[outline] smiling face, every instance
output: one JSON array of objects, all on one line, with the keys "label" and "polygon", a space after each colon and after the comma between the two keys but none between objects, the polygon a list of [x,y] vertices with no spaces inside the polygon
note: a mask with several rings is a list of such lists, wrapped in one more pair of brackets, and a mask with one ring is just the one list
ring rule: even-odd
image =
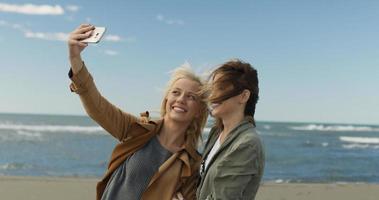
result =
[{"label": "smiling face", "polygon": [[200,89],[200,85],[198,82],[185,78],[181,78],[174,82],[170,90],[169,90],[165,99],[165,111],[166,111],[164,116],[165,120],[172,120],[176,122],[188,124],[199,114],[200,106],[200,100],[197,94]]}]

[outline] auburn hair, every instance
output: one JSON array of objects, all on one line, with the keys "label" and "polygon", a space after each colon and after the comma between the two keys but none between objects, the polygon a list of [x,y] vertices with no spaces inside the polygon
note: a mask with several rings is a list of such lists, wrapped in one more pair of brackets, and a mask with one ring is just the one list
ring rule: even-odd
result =
[{"label": "auburn hair", "polygon": [[[232,60],[225,62],[211,73],[210,78],[213,82],[211,87],[224,91],[223,94],[215,97],[210,96],[209,101],[212,103],[219,103],[227,99],[240,94],[246,89],[250,91],[250,96],[246,104],[244,111],[245,116],[251,116],[253,125],[256,126],[254,118],[255,113],[256,105],[258,101],[259,97],[258,74],[256,69],[252,67],[249,63],[242,61],[238,59],[232,59]],[[223,125],[221,119],[216,119],[216,125],[219,129],[223,130]],[[217,74],[218,76],[217,80],[214,79]],[[228,90],[225,89],[228,88]]]}]

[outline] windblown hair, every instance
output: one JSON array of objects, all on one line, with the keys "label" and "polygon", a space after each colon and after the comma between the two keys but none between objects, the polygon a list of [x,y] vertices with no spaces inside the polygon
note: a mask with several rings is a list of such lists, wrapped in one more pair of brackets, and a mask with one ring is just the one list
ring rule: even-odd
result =
[{"label": "windblown hair", "polygon": [[[214,97],[210,97],[209,100],[212,103],[220,103],[225,100],[232,97],[240,94],[246,89],[250,91],[250,96],[246,104],[244,111],[245,116],[252,116],[252,123],[256,126],[254,118],[256,106],[259,96],[258,75],[257,70],[253,68],[250,64],[237,59],[233,59],[223,64],[210,74],[210,80],[214,80],[215,76],[219,74],[219,78],[213,82],[212,87],[215,87],[224,91],[222,95]],[[223,127],[221,119],[216,119],[216,125],[219,129],[223,130]],[[232,88],[229,90],[224,90],[227,88]]]},{"label": "windblown hair", "polygon": [[202,131],[207,121],[208,114],[207,105],[207,94],[203,88],[205,87],[205,82],[191,70],[191,68],[187,66],[183,66],[176,68],[173,72],[170,80],[165,91],[163,100],[161,105],[161,109],[160,113],[161,117],[164,117],[166,113],[166,107],[167,97],[175,82],[181,79],[186,79],[191,80],[197,82],[200,86],[199,91],[197,94],[200,105],[199,116],[194,118],[187,129],[185,141],[187,146],[191,146],[195,149],[197,149],[199,142],[201,138]]}]

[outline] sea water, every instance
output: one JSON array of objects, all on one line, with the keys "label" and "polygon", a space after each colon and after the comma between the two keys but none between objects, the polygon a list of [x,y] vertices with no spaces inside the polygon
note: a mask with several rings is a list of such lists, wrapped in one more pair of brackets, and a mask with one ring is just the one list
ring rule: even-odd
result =
[{"label": "sea water", "polygon": [[[257,130],[264,144],[266,155],[266,163],[263,181],[286,182],[352,182],[379,183],[379,126],[371,125],[348,124],[269,122],[257,121]],[[117,140],[100,127],[89,118],[84,116],[71,116],[16,114],[0,114],[0,175],[15,176],[44,176],[67,177],[102,177],[107,167],[108,160]],[[213,123],[210,118],[203,134],[205,140]]]}]

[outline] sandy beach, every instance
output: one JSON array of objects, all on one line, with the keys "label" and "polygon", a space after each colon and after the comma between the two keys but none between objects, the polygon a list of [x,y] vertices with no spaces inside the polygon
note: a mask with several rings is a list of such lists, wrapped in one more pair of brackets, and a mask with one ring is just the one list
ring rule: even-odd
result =
[{"label": "sandy beach", "polygon": [[259,200],[377,200],[379,196],[379,184],[356,184],[352,183],[344,184],[305,184],[283,183],[279,184],[275,183],[264,183],[260,189],[257,195],[256,199]]},{"label": "sandy beach", "polygon": [[[0,199],[5,200],[68,200],[66,199],[74,200],[95,199],[95,186],[98,179],[72,178],[54,178],[20,177],[0,177]],[[343,200],[374,200],[378,199],[379,193],[379,184],[314,184],[264,183],[260,189],[256,198],[258,200]]]}]

